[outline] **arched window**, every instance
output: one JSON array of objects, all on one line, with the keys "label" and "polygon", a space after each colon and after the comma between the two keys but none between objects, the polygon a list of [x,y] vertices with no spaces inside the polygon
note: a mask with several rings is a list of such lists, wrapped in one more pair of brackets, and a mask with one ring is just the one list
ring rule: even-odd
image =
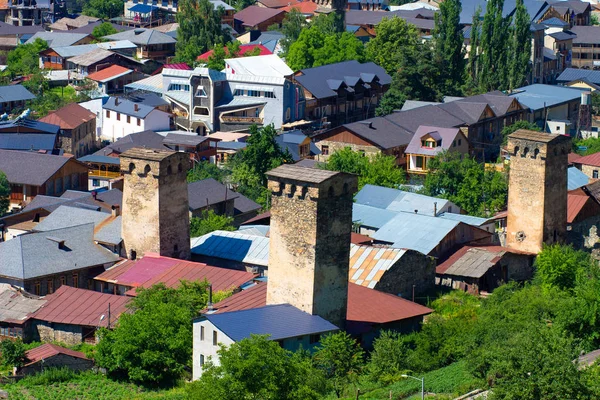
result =
[{"label": "arched window", "polygon": [[523,152],[523,156],[522,154],[523,157],[527,157],[527,156],[529,152],[529,148],[527,147],[526,147]]},{"label": "arched window", "polygon": [[539,154],[539,150],[537,147],[534,151],[533,156],[533,158],[537,158]]},{"label": "arched window", "polygon": [[178,172],[182,172],[183,170],[182,164],[180,162],[178,165]]},{"label": "arched window", "polygon": [[171,175],[172,173],[172,168],[170,164],[167,168],[167,175]]},{"label": "arched window", "polygon": [[146,174],[146,175],[151,172],[151,167],[147,164],[144,169],[144,174]]},{"label": "arched window", "polygon": [[515,146],[514,151],[514,152],[515,157],[518,153],[520,149],[519,146]]},{"label": "arched window", "polygon": [[135,165],[134,163],[130,163],[129,166],[129,172],[132,173],[135,169]]},{"label": "arched window", "polygon": [[333,197],[334,195],[334,190],[333,186],[330,186],[328,190],[328,195],[329,197]]}]

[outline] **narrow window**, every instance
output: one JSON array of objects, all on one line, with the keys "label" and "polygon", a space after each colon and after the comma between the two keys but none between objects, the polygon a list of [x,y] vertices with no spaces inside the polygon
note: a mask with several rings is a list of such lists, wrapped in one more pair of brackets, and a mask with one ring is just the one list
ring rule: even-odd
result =
[{"label": "narrow window", "polygon": [[137,118],[137,126],[141,126],[141,119],[139,118]]},{"label": "narrow window", "polygon": [[201,326],[200,329],[200,340],[203,341],[204,341],[205,335],[205,330],[204,326]]},{"label": "narrow window", "polygon": [[47,282],[47,294],[52,294],[54,290],[53,289],[53,280],[51,279],[50,278]]},{"label": "narrow window", "polygon": [[329,155],[329,146],[327,145],[323,145],[321,149],[323,155]]},{"label": "narrow window", "polygon": [[110,111],[108,110],[106,110],[106,117],[109,118],[110,118]]},{"label": "narrow window", "polygon": [[119,122],[120,120],[120,115],[121,115],[118,111],[116,114],[116,118]]},{"label": "narrow window", "polygon": [[216,330],[213,330],[213,345],[217,345],[218,343],[218,334]]},{"label": "narrow window", "polygon": [[78,288],[79,286],[78,277],[79,277],[78,273],[73,273],[73,286],[74,288]]},{"label": "narrow window", "polygon": [[37,282],[35,282],[35,287],[34,291],[35,295],[38,295],[39,297],[40,293],[41,285],[39,281]]},{"label": "narrow window", "polygon": [[200,366],[203,366],[205,363],[205,359],[204,355],[201,354],[200,357]]},{"label": "narrow window", "polygon": [[66,284],[66,278],[65,276],[61,276],[60,278],[60,282],[61,286]]},{"label": "narrow window", "polygon": [[596,179],[599,177],[599,172],[598,170],[594,170],[593,173],[593,178]]},{"label": "narrow window", "polygon": [[128,115],[127,114],[126,121],[128,124],[131,123],[131,117]]}]

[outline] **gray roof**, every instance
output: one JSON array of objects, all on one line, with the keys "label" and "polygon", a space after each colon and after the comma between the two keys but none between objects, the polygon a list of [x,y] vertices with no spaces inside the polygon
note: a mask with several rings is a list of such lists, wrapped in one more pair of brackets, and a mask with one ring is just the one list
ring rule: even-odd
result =
[{"label": "gray roof", "polygon": [[188,191],[189,207],[192,211],[229,200],[237,198],[239,194],[229,189],[224,185],[212,178],[206,179],[194,182],[188,184]]},{"label": "gray roof", "polygon": [[53,48],[58,47],[71,46],[89,36],[88,34],[79,33],[57,32],[48,32],[44,31],[35,33],[29,40],[27,40],[26,44],[32,43],[38,38],[39,38],[47,42],[48,46]]},{"label": "gray roof", "polygon": [[578,36],[573,40],[573,44],[600,44],[600,26],[573,26],[571,31]]},{"label": "gray roof", "polygon": [[218,231],[214,231],[203,236],[191,239],[191,250],[192,254],[242,262],[255,265],[264,266],[268,266],[269,250],[269,238],[253,235],[248,235],[238,232]]},{"label": "gray roof", "polygon": [[[0,243],[0,270],[4,276],[22,280],[71,271],[89,267],[113,263],[119,260],[119,257],[102,247],[94,243],[93,235],[94,225],[90,223],[82,225],[44,232],[25,234],[5,242]],[[59,242],[64,241],[64,247],[60,248]]]},{"label": "gray roof", "polygon": [[382,227],[395,216],[397,212],[370,206],[357,203],[353,203],[353,209],[352,218],[353,222],[358,223],[362,226],[378,229]]},{"label": "gray roof", "polygon": [[390,120],[383,117],[377,117],[370,119],[344,125],[344,127],[357,135],[383,149],[388,149],[400,146],[407,145],[411,140],[413,135],[409,131]]},{"label": "gray roof", "polygon": [[45,32],[44,27],[40,25],[22,26],[16,26],[0,21],[0,36],[5,37],[11,36],[24,37],[31,36],[38,32]]},{"label": "gray roof", "polygon": [[262,208],[262,206],[250,199],[243,195],[239,194],[234,200],[234,215],[244,214],[249,212],[258,211]]},{"label": "gray roof", "polygon": [[352,60],[328,65],[301,70],[299,75],[295,77],[296,81],[317,98],[324,98],[336,96],[336,92],[328,82],[336,80],[350,82],[352,78],[361,78],[363,82],[368,84],[377,78],[381,85],[387,85],[391,83],[391,77],[387,74],[383,68],[372,62],[360,63],[356,60]]},{"label": "gray roof", "polygon": [[[299,151],[299,144],[307,138],[305,134],[300,131],[293,131],[289,132],[285,132],[276,136],[275,139],[276,142],[283,151],[288,150],[291,155],[294,162],[298,161],[302,158]],[[321,152],[313,141],[310,141],[309,144],[310,156],[313,156],[321,154]]]},{"label": "gray roof", "polygon": [[422,125],[424,121],[433,126],[448,127],[458,127],[464,125],[464,121],[451,114],[446,111],[441,109],[436,106],[425,106],[410,110],[397,112],[387,115],[385,118],[394,123],[400,126],[409,132],[415,132]]},{"label": "gray roof", "polygon": [[574,167],[568,167],[568,190],[574,190],[586,185],[589,183],[590,179],[587,175],[580,170],[573,166]]},{"label": "gray roof", "polygon": [[401,109],[401,111],[407,111],[412,109],[421,107],[429,105],[438,105],[443,103],[437,102],[433,102],[414,100],[406,100]]},{"label": "gray roof", "polygon": [[356,194],[355,199],[356,203],[398,212],[414,213],[414,210],[418,210],[419,214],[433,215],[435,206],[434,203],[437,203],[437,210],[444,208],[449,202],[449,200],[427,196],[415,193],[389,188],[367,184]]},{"label": "gray roof", "polygon": [[120,165],[120,161],[118,157],[113,157],[96,154],[90,154],[79,158],[78,161],[89,163],[100,163],[116,165]]},{"label": "gray roof", "polygon": [[115,188],[110,190],[97,192],[96,199],[109,205],[115,205],[122,206],[122,200],[123,194],[121,190]]},{"label": "gray roof", "polygon": [[28,211],[39,208],[42,208],[49,211],[55,210],[62,205],[68,205],[74,207],[86,208],[95,210],[102,207],[96,202],[95,202],[90,192],[84,192],[72,190],[68,190],[59,197],[42,195],[37,195],[24,209]]},{"label": "gray roof", "polygon": [[451,232],[460,224],[460,222],[427,215],[404,212],[400,212],[372,235],[373,239],[392,243],[392,247],[415,250],[427,255],[431,253],[444,239]]},{"label": "gray roof", "polygon": [[50,48],[59,55],[64,58],[68,58],[73,57],[87,53],[98,49],[98,44],[88,44],[84,45],[78,45],[57,47]]},{"label": "gray roof", "polygon": [[594,84],[600,84],[600,71],[571,68],[567,68],[558,76],[557,81],[560,82],[570,82],[576,80],[585,79],[590,82]]},{"label": "gray roof", "polygon": [[5,322],[23,322],[28,318],[29,314],[37,311],[40,307],[46,303],[46,300],[38,297],[27,294],[12,287],[8,284],[2,283],[0,286],[0,321]]},{"label": "gray roof", "polygon": [[[561,41],[567,40],[574,39],[578,36],[575,34],[567,31],[564,31],[560,32],[555,32],[548,35],[556,40]],[[600,29],[596,32],[600,33]]]},{"label": "gray roof", "polygon": [[122,153],[134,147],[143,147],[158,150],[165,150],[166,148],[163,143],[164,136],[150,130],[140,132],[127,135],[101,149],[94,153],[94,155],[108,155],[112,153]]},{"label": "gray roof", "polygon": [[[103,106],[104,110],[105,109],[140,118],[144,118],[151,112],[156,108],[145,104],[141,103],[137,103],[123,98],[119,98],[117,105],[116,101],[117,97],[110,97],[107,101]],[[135,108],[137,104],[137,112]]]},{"label": "gray roof", "polygon": [[57,134],[51,134],[27,133],[23,134],[13,133],[5,134],[0,132],[0,149],[13,150],[43,150],[52,151],[55,147]]},{"label": "gray roof", "polygon": [[237,342],[254,334],[269,334],[269,340],[280,340],[302,336],[337,331],[337,327],[319,316],[309,314],[288,304],[278,304],[244,310],[204,315],[209,321],[231,339]]},{"label": "gray roof", "polygon": [[488,270],[496,264],[501,256],[505,253],[504,251],[498,252],[490,251],[484,248],[469,248],[466,252],[447,269],[445,270],[444,274],[458,276],[476,278],[480,278],[486,274]]},{"label": "gray roof", "polygon": [[164,139],[162,144],[169,145],[196,146],[209,139],[205,136],[202,136],[194,134],[172,133],[168,133]]},{"label": "gray roof", "polygon": [[89,66],[95,64],[108,58],[116,54],[110,51],[103,49],[97,48],[82,54],[78,55],[69,59],[69,62],[75,65],[85,66]]},{"label": "gray roof", "polygon": [[149,93],[139,92],[130,92],[124,95],[126,96],[124,97],[136,103],[140,103],[152,107],[168,106],[170,103],[160,96],[155,93]]},{"label": "gray roof", "polygon": [[[444,128],[428,126],[420,126],[404,152],[407,154],[419,154],[423,155],[434,156],[445,150],[447,150],[451,148],[454,141],[461,132],[459,128]],[[426,135],[435,136],[436,141],[441,140],[441,144],[433,148],[422,147],[422,143],[423,137],[428,136]]]},{"label": "gray roof", "polygon": [[285,164],[267,172],[266,174],[269,179],[278,178],[296,180],[309,183],[321,183],[326,181],[341,173],[336,171],[323,170],[311,168],[307,168],[299,166],[287,164]]},{"label": "gray roof", "polygon": [[479,227],[487,223],[489,219],[478,217],[468,215],[444,212],[439,215],[438,217],[454,221],[464,222],[466,224],[473,226]]},{"label": "gray roof", "polygon": [[36,96],[34,95],[27,89],[22,85],[18,85],[0,86],[0,102],[23,101],[28,100],[35,99]]},{"label": "gray roof", "polygon": [[81,225],[82,224],[93,223],[95,228],[102,224],[104,224],[100,231],[95,233],[94,239],[103,243],[118,244],[122,241],[121,236],[121,230],[120,217],[114,217],[110,214],[100,211],[63,205],[61,205],[37,225],[34,230],[39,232],[48,231]]},{"label": "gray roof", "polygon": [[128,40],[137,45],[169,44],[176,43],[176,39],[164,33],[151,29],[137,28],[135,29],[121,32],[104,37],[104,39],[113,40]]},{"label": "gray roof", "polygon": [[8,181],[14,184],[25,184],[35,186],[41,186],[67,163],[71,159],[62,156],[10,150],[0,150],[0,170],[6,174]]},{"label": "gray roof", "polygon": [[560,18],[556,17],[552,17],[542,21],[541,24],[549,26],[553,26],[564,27],[569,26],[569,23],[568,23]]}]

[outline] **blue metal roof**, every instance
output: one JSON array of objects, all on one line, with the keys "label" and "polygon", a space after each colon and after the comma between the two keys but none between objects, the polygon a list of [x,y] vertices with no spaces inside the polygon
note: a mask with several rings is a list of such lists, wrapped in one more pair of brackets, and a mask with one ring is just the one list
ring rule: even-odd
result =
[{"label": "blue metal roof", "polygon": [[134,12],[143,14],[147,14],[153,11],[154,10],[159,9],[159,7],[151,5],[143,4],[137,4],[128,9],[130,12]]},{"label": "blue metal roof", "polygon": [[543,25],[554,26],[562,27],[567,26],[570,24],[557,17],[552,17],[550,18],[545,20],[541,22]]},{"label": "blue metal roof", "polygon": [[11,133],[5,134],[0,132],[0,149],[13,150],[45,150],[52,151],[56,142],[56,134],[52,134],[42,133],[44,134],[33,133],[21,134]]},{"label": "blue metal roof", "polygon": [[579,188],[589,183],[589,177],[580,170],[574,167],[568,167],[568,190],[574,190]]},{"label": "blue metal roof", "polygon": [[427,255],[431,253],[439,244],[460,222],[442,218],[425,215],[403,212],[399,213],[372,235],[373,239],[393,243],[393,247],[415,250]]},{"label": "blue metal roof", "polygon": [[395,216],[397,215],[397,212],[392,211],[381,208],[373,207],[366,205],[355,203],[354,202],[353,207],[352,221],[367,227],[378,229],[382,227]]},{"label": "blue metal roof", "polygon": [[9,86],[0,86],[0,102],[22,101],[34,99],[36,97],[22,85],[11,85]]},{"label": "blue metal roof", "polygon": [[461,214],[450,213],[444,212],[437,217],[442,218],[449,220],[461,222],[474,226],[479,227],[489,221],[488,219],[484,218],[467,215]]},{"label": "blue metal roof", "polygon": [[585,79],[592,83],[596,84],[600,84],[600,71],[592,70],[588,70],[572,68],[567,68],[558,76],[557,81],[560,82],[569,82],[581,79]]},{"label": "blue metal roof", "polygon": [[237,142],[234,141],[230,142],[219,142],[217,146],[218,146],[219,149],[234,150],[238,150],[243,149],[247,147],[247,143],[243,142]]},{"label": "blue metal roof", "polygon": [[379,208],[383,208],[392,211],[400,211],[413,213],[417,209],[419,213],[433,215],[436,205],[433,203],[437,203],[437,210],[441,210],[449,201],[444,199],[427,196],[395,189],[371,185],[368,184],[363,187],[355,197],[355,202],[361,204]]},{"label": "blue metal roof", "polygon": [[534,111],[541,110],[547,107],[551,107],[565,103],[573,100],[580,99],[582,91],[581,89],[569,88],[559,86],[540,84],[535,84],[523,87],[522,87],[515,90],[510,96],[516,98],[520,103]]},{"label": "blue metal roof", "polygon": [[288,304],[280,304],[245,310],[205,315],[205,318],[213,324],[226,335],[236,342],[249,337],[253,334],[262,335],[270,335],[269,340],[279,340],[307,335],[331,332],[339,330],[336,326],[318,316],[306,313]]},{"label": "blue metal roof", "polygon": [[268,266],[269,248],[269,238],[253,235],[244,234],[240,232],[214,231],[203,236],[191,239],[191,252],[194,254],[244,262],[251,264],[263,266]]}]

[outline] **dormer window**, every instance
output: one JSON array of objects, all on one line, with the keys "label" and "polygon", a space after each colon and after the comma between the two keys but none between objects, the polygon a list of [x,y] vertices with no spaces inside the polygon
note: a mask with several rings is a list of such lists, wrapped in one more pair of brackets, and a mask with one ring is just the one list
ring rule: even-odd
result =
[{"label": "dormer window", "polygon": [[422,141],[422,147],[430,148],[434,148],[441,144],[441,142],[440,140],[438,145],[434,139],[430,138],[428,138],[423,140]]}]

